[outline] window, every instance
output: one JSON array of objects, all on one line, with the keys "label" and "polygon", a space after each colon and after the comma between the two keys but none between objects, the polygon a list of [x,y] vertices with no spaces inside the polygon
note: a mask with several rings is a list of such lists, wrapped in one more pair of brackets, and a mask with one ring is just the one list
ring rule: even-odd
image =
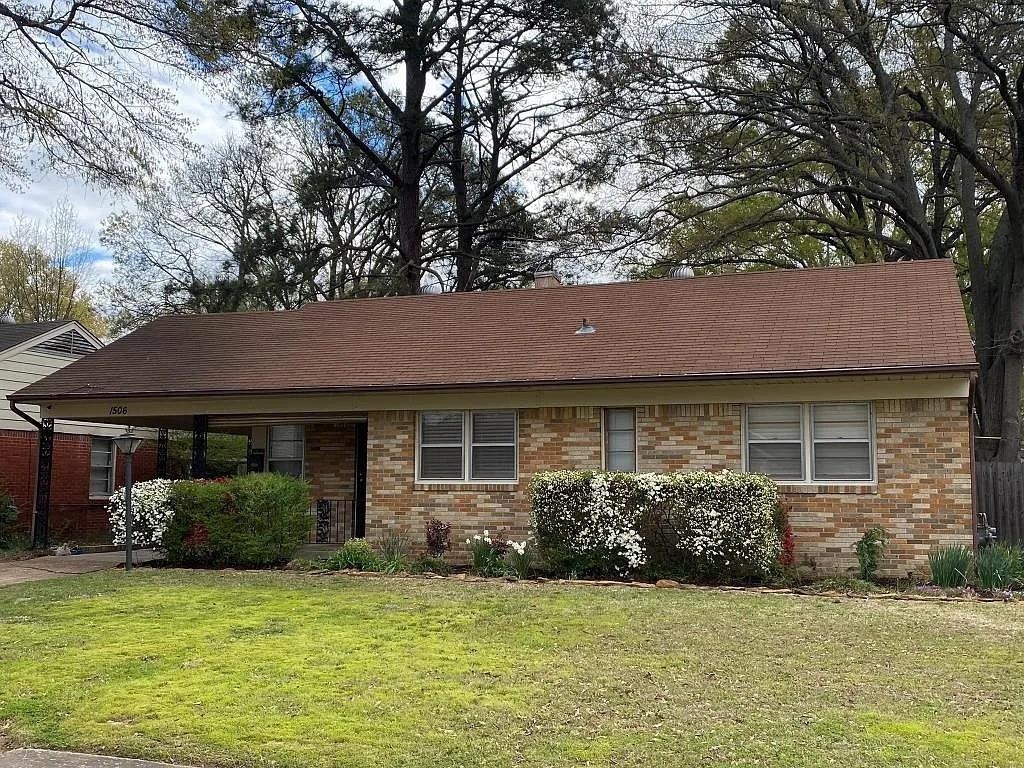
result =
[{"label": "window", "polygon": [[485,411],[472,413],[471,478],[475,480],[509,480],[516,478],[516,413],[512,411]]},{"label": "window", "polygon": [[774,405],[748,406],[746,410],[746,467],[748,471],[763,473],[781,481],[802,482],[873,481],[874,473],[871,409],[867,403],[852,404]]},{"label": "window", "polygon": [[94,497],[109,497],[114,491],[114,445],[111,438],[95,438],[91,438],[90,464],[90,477],[89,496]]},{"label": "window", "polygon": [[424,479],[449,479],[460,480],[464,478],[464,454],[463,450],[464,428],[464,412],[426,412],[421,414],[420,441],[420,477]]},{"label": "window", "polygon": [[275,425],[270,427],[267,466],[268,471],[302,478],[303,472],[304,442],[304,434],[302,425]]},{"label": "window", "polygon": [[769,406],[752,406],[747,409],[747,455],[748,471],[766,474],[774,478],[800,481],[804,478],[802,427],[802,405],[773,405]]},{"label": "window", "polygon": [[842,405],[812,405],[813,419],[812,429],[813,449],[813,475],[816,480],[872,479],[872,469],[869,407],[865,404],[846,404]]},{"label": "window", "polygon": [[507,481],[517,479],[517,415],[515,411],[436,411],[421,413],[419,423],[418,480],[482,481]]},{"label": "window", "polygon": [[610,471],[629,472],[636,472],[636,450],[635,409],[606,409],[604,418],[605,436],[605,468]]}]

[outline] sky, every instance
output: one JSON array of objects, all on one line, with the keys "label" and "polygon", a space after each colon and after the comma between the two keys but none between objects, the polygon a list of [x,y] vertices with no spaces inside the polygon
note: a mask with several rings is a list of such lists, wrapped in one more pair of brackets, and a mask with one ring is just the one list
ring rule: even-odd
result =
[{"label": "sky", "polygon": [[[19,217],[44,220],[55,203],[65,197],[75,208],[82,228],[90,241],[90,250],[94,255],[94,278],[101,279],[108,275],[112,266],[109,256],[99,245],[99,234],[103,220],[115,211],[131,209],[131,201],[127,196],[114,193],[94,185],[88,185],[79,178],[62,176],[52,172],[38,173],[15,189],[0,182],[0,238],[10,234]],[[176,92],[178,100],[177,110],[193,125],[189,139],[199,147],[209,146],[223,140],[237,128],[237,121],[231,117],[231,107],[201,84],[193,81],[179,80],[172,83],[162,83]]]}]

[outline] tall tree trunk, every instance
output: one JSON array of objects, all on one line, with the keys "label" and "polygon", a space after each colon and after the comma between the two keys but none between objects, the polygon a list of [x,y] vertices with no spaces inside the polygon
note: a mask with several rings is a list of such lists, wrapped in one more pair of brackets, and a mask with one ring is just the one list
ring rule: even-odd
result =
[{"label": "tall tree trunk", "polygon": [[1003,462],[1016,462],[1020,460],[1020,408],[1021,378],[1024,373],[1024,211],[1008,203],[1006,215],[1008,232],[1006,240],[1008,247],[1008,260],[1012,265],[1012,273],[1008,293],[1008,333],[1001,340],[1004,363],[1000,442],[997,460]]},{"label": "tall tree trunk", "polygon": [[421,185],[423,170],[423,138],[425,123],[423,100],[426,84],[426,71],[424,65],[426,43],[421,26],[421,15],[423,3],[419,0],[408,0],[397,7],[403,34],[404,65],[405,73],[404,104],[400,120],[400,167],[394,187],[399,250],[398,279],[398,292],[402,294],[416,294],[419,290],[422,273],[423,233],[421,214]]}]

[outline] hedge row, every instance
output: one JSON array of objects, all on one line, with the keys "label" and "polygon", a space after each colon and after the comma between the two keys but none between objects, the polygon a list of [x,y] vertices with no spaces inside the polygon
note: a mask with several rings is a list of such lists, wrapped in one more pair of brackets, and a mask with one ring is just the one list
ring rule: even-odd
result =
[{"label": "hedge row", "polygon": [[587,471],[558,471],[538,474],[532,481],[532,525],[541,554],[558,571],[590,576],[676,575],[700,578],[761,578],[778,562],[781,545],[781,513],[776,485],[768,477],[731,472],[675,474],[634,474]]},{"label": "hedge row", "polygon": [[[133,488],[133,541],[136,545],[157,547],[165,551],[168,562],[177,565],[257,568],[285,564],[305,540],[309,530],[309,485],[302,480],[278,474],[264,473],[212,481],[180,481],[156,480],[135,484]],[[108,509],[116,544],[125,542],[123,488],[117,490]]]}]

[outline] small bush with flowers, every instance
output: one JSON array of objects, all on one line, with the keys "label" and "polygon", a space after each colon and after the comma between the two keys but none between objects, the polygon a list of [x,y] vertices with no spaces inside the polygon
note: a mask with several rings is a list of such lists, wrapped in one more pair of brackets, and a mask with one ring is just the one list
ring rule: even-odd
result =
[{"label": "small bush with flowers", "polygon": [[[174,514],[171,498],[176,481],[165,479],[155,479],[132,484],[132,539],[135,546],[162,548],[164,535]],[[116,489],[110,498],[107,511],[115,545],[124,546],[126,542],[125,523],[125,488],[121,487]]]},{"label": "small bush with flowers", "polygon": [[779,504],[776,484],[765,476],[726,471],[665,474],[634,474],[585,471],[561,471],[538,474],[532,482],[533,526],[541,554],[556,571],[583,576],[631,575],[653,566],[689,577],[708,580],[764,578],[777,563],[781,550],[781,533],[776,522]]},{"label": "small bush with flowers", "polygon": [[475,534],[470,538],[465,539],[470,551],[471,570],[478,575],[487,576],[497,576],[504,575],[505,571],[504,555],[508,549],[508,542],[499,535],[492,536],[488,530],[484,530],[482,534]]},{"label": "small bush with flowers", "polygon": [[522,579],[529,577],[535,568],[535,549],[529,539],[521,541],[508,540],[506,559],[509,575]]}]

